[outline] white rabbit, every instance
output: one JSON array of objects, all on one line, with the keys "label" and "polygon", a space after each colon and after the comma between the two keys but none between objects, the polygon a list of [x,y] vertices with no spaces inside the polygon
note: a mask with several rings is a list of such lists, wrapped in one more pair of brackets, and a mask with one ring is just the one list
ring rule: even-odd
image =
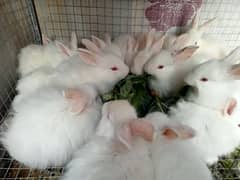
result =
[{"label": "white rabbit", "polygon": [[144,140],[146,130],[141,127],[146,125],[145,123],[135,119],[137,118],[134,108],[126,101],[122,100],[114,101],[104,104],[102,110],[102,118],[98,127],[97,132],[95,137],[81,149],[76,153],[74,159],[67,165],[67,171],[62,179],[65,180],[73,180],[77,179],[92,180],[123,180],[127,179],[136,180],[147,180],[145,179],[153,180],[153,171],[152,162],[149,156],[148,149]]},{"label": "white rabbit", "polygon": [[217,161],[218,156],[225,155],[234,150],[240,143],[240,133],[239,129],[240,121],[239,119],[240,113],[239,101],[240,102],[239,86],[239,74],[240,65],[232,65],[233,62],[238,59],[239,48],[237,48],[225,58],[218,61],[209,61],[195,68],[185,79],[186,83],[192,86],[194,90],[192,94],[186,99],[189,101],[180,101],[175,108],[171,108],[170,113],[170,118],[180,121],[197,130],[198,134],[193,140],[194,143],[202,153],[206,162],[211,164]]},{"label": "white rabbit", "polygon": [[22,99],[15,107],[14,117],[9,124],[8,128],[1,138],[3,144],[13,158],[30,167],[43,169],[49,166],[61,166],[71,159],[73,153],[82,145],[87,142],[94,132],[100,117],[101,109],[101,102],[97,97],[97,93],[95,89],[88,85],[86,85],[79,89],[67,89],[59,87],[47,87],[38,90],[27,97]]},{"label": "white rabbit", "polygon": [[[195,91],[188,97],[188,100],[193,101],[196,103],[203,105],[210,108],[215,108],[219,109],[223,107],[230,100],[234,98],[238,99],[240,87],[239,75],[240,71],[240,64],[233,64],[238,61],[240,57],[240,47],[234,49],[230,54],[221,60],[217,61],[208,61],[198,66],[191,72],[185,77],[185,81],[188,85],[193,86]],[[214,101],[209,101],[209,99],[214,99]]]},{"label": "white rabbit", "polygon": [[173,53],[169,50],[161,50],[161,52],[154,56],[145,64],[144,69],[145,72],[153,76],[149,83],[151,89],[152,89],[157,92],[160,96],[165,97],[169,96],[174,95],[185,85],[184,80],[185,76],[196,66],[208,60],[208,58],[204,56],[197,56],[191,57],[194,52],[199,48],[195,46],[190,46],[192,47],[187,47],[180,51],[176,53]]},{"label": "white rabbit", "polygon": [[[219,156],[225,155],[233,151],[240,143],[240,138],[239,119],[237,122],[233,113],[237,105],[231,101],[223,107],[218,109],[206,107],[206,106],[193,102],[189,102],[182,100],[177,103],[176,107],[171,107],[169,114],[170,119],[174,120],[179,121],[191,127],[197,131],[197,135],[192,141],[201,153],[205,161],[209,164],[215,163]],[[215,99],[209,98],[209,103]]]},{"label": "white rabbit", "polygon": [[[70,56],[74,55],[75,54],[75,50],[76,49],[72,50],[59,41],[51,41],[44,36],[43,37],[43,45],[38,45],[32,44],[27,46],[22,49],[18,57],[19,61],[19,64],[18,71],[21,77],[26,75],[31,72],[43,66],[46,66],[55,67]],[[71,44],[75,43],[75,39],[73,39]]]},{"label": "white rabbit", "polygon": [[58,66],[54,69],[48,67],[44,67],[40,68],[19,81],[17,87],[18,92],[24,94],[31,92],[41,87],[45,86],[49,84],[59,84],[64,86],[73,87],[80,86],[85,83],[90,83],[94,85],[101,93],[105,93],[111,90],[117,82],[125,77],[128,73],[129,69],[119,58],[119,57],[112,54],[103,52],[99,49],[98,53],[92,52],[88,50],[82,49],[78,49],[78,55],[71,56],[68,60],[63,62]]},{"label": "white rabbit", "polygon": [[36,70],[30,73],[24,77],[18,80],[16,87],[17,93],[16,97],[15,95],[13,102],[12,103],[13,110],[14,109],[17,103],[21,102],[21,99],[30,94],[36,90],[48,84],[48,82],[54,75],[54,73],[55,69],[53,68],[44,66],[44,67],[39,68]]},{"label": "white rabbit", "polygon": [[124,78],[129,73],[129,69],[119,58],[119,57],[111,53],[102,52],[100,49],[98,53],[83,49],[79,49],[79,53],[80,59],[75,57],[71,57],[68,61],[63,62],[57,69],[55,81],[60,82],[69,86],[73,86],[73,85],[77,86],[83,83],[89,83],[94,85],[98,90],[102,94],[107,92],[111,90],[117,82]]},{"label": "white rabbit", "polygon": [[213,18],[201,25],[199,25],[199,11],[195,16],[192,22],[192,27],[186,32],[182,34],[177,37],[172,48],[176,51],[178,51],[188,46],[199,46],[199,49],[194,53],[194,57],[196,55],[203,54],[209,57],[209,59],[219,59],[225,57],[228,52],[227,47],[224,47],[224,42],[219,42],[216,40],[205,37],[204,38],[204,34],[208,27],[215,19],[216,18]]},{"label": "white rabbit", "polygon": [[131,68],[131,72],[138,75],[143,74],[143,67],[152,56],[160,52],[164,43],[165,35],[159,36],[159,38],[156,34],[156,30],[154,29],[152,29],[148,32],[143,34],[138,41],[139,45],[139,50],[132,61]]},{"label": "white rabbit", "polygon": [[155,180],[210,180],[212,179],[211,174],[209,170],[195,146],[190,142],[190,139],[194,139],[195,133],[193,129],[178,122],[173,120],[169,119],[166,115],[159,112],[153,112],[155,113],[148,114],[145,118],[147,122],[152,124],[155,130],[155,137],[153,142],[150,147],[154,169]]}]

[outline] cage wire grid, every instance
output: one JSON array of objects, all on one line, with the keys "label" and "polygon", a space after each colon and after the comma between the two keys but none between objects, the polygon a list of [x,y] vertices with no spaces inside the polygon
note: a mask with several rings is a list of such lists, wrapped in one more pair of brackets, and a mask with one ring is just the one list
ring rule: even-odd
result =
[{"label": "cage wire grid", "polygon": [[[133,33],[145,31],[150,28],[150,22],[145,16],[145,11],[147,7],[157,5],[158,2],[153,0],[65,0],[0,0],[0,51],[1,57],[0,74],[0,117],[2,124],[0,130],[3,131],[7,126],[7,120],[11,118],[10,104],[16,93],[15,88],[17,77],[16,69],[17,67],[17,55],[20,49],[26,45],[32,43],[40,43],[40,33],[43,33],[50,37],[67,41],[69,40],[71,32],[75,31],[79,40],[82,38],[88,38],[92,35],[103,37],[104,33],[109,33],[114,37],[122,33]],[[206,34],[210,35],[217,39],[225,40],[227,45],[231,48],[240,45],[240,0],[179,0],[182,1],[191,1],[202,2],[200,18],[201,23],[213,17],[218,17],[218,21],[210,26]],[[40,171],[32,169],[29,169],[11,158],[2,146],[0,148],[0,179],[58,179],[62,174],[64,169],[60,167],[54,167]],[[220,162],[210,168],[217,169],[225,173],[225,177],[217,178],[220,179],[228,180],[240,179],[239,166],[239,154],[224,157],[228,161]],[[154,14],[160,16],[160,12],[155,10]],[[165,16],[166,20],[172,16]],[[226,167],[224,163],[229,163]],[[231,173],[235,173],[234,177]]]}]

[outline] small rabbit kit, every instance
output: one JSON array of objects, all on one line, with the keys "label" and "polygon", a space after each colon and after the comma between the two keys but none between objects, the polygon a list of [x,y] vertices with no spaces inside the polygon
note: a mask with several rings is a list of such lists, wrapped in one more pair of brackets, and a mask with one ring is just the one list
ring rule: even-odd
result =
[{"label": "small rabbit kit", "polygon": [[[53,41],[42,35],[43,45],[29,45],[22,49],[18,57],[19,63],[18,71],[19,79],[16,86],[17,94],[12,103],[13,117],[7,121],[7,129],[2,133],[1,142],[13,158],[27,166],[33,168],[43,169],[52,166],[66,166],[66,170],[63,175],[62,180],[146,180],[210,180],[214,178],[207,166],[216,163],[221,156],[227,155],[240,145],[240,63],[240,46],[231,52],[214,41],[207,38],[203,35],[212,19],[199,26],[199,14],[197,14],[181,34],[162,33],[150,28],[148,32],[132,34],[123,34],[113,40],[109,34],[105,34],[104,40],[92,35],[90,39],[80,39],[85,48],[78,48],[77,35],[72,33],[70,42]],[[135,102],[123,100],[122,96],[111,96],[107,93],[116,92],[114,87],[119,87],[129,73],[133,76],[149,74],[147,91],[151,100],[164,99],[176,96],[185,85],[190,86],[188,93],[165,112],[160,107],[162,103],[157,103],[157,109],[150,108],[151,103],[145,106],[148,111],[144,117],[138,117]],[[127,89],[119,89],[120,93],[129,93]],[[110,97],[106,102],[105,95]]]}]

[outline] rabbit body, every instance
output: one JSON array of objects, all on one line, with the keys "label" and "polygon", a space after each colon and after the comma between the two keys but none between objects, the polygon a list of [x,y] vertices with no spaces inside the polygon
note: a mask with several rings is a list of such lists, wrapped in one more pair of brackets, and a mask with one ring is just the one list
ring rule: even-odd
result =
[{"label": "rabbit body", "polygon": [[87,88],[86,90],[89,95],[92,102],[87,105],[85,110],[81,112],[72,112],[72,107],[71,103],[79,103],[73,100],[69,100],[63,96],[63,92],[62,88],[56,87],[47,87],[38,90],[27,97],[22,99],[15,107],[14,117],[11,121],[8,128],[1,139],[5,147],[13,158],[32,168],[45,168],[48,166],[57,166],[64,165],[71,157],[73,152],[89,139],[96,127],[100,114],[101,102],[95,99],[96,94],[95,90]]},{"label": "rabbit body", "polygon": [[240,133],[238,124],[234,120],[227,117],[223,116],[221,109],[212,109],[193,103],[185,101],[178,102],[176,107],[171,108],[170,113],[170,118],[176,121],[180,121],[182,123],[191,127],[197,131],[196,137],[191,140],[193,143],[201,153],[204,159],[208,164],[212,164],[217,161],[219,156],[225,155],[233,151],[240,143]]}]

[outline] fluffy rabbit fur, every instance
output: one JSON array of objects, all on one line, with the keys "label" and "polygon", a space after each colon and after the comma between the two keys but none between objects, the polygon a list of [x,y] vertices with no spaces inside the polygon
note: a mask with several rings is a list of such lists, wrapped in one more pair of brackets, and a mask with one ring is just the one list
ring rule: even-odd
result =
[{"label": "fluffy rabbit fur", "polygon": [[88,180],[123,180],[127,179],[136,180],[147,180],[145,179],[153,180],[153,171],[152,162],[149,156],[146,142],[142,138],[132,137],[133,129],[134,123],[130,127],[130,123],[135,121],[138,125],[142,125],[136,118],[136,114],[134,108],[126,101],[120,100],[118,101],[114,101],[104,104],[102,112],[102,118],[98,127],[97,132],[95,137],[75,154],[75,158],[68,164],[66,173],[62,179],[65,180],[81,179]]},{"label": "fluffy rabbit fur", "polygon": [[[29,45],[22,49],[18,57],[19,61],[19,64],[18,71],[21,77],[22,77],[35,70],[39,68],[44,66],[55,67],[70,56],[74,55],[74,51],[70,49],[62,43],[58,41],[50,41],[47,37],[43,36],[43,45]],[[74,38],[72,41],[75,42]]]},{"label": "fluffy rabbit fur", "polygon": [[47,87],[38,90],[26,98],[23,98],[20,103],[15,106],[15,111],[14,116],[9,125],[8,128],[1,138],[3,144],[13,158],[32,168],[45,168],[49,166],[61,166],[71,159],[73,153],[84,143],[89,139],[94,132],[101,113],[101,103],[97,96],[97,92],[90,86],[86,85],[79,89],[68,89],[57,87]]},{"label": "fluffy rabbit fur", "polygon": [[159,112],[155,112],[147,115],[146,118],[149,121],[146,121],[152,124],[155,130],[155,139],[150,147],[154,169],[155,176],[155,180],[194,180],[211,180],[212,178],[210,172],[198,151],[194,145],[190,141],[190,139],[194,139],[195,132],[192,128],[183,125],[178,122],[170,120],[166,115]]},{"label": "fluffy rabbit fur", "polygon": [[92,41],[91,41],[87,39],[83,39],[82,42],[89,50],[96,52],[99,51],[96,49],[100,49],[105,52],[114,54],[115,55],[119,57],[123,61],[130,67],[130,65],[132,61],[133,58],[137,52],[138,48],[138,44],[136,39],[135,37],[128,34],[125,34],[121,35],[118,37],[113,41],[111,40],[111,36],[108,34],[106,34],[105,37],[105,41],[95,36],[92,36]]},{"label": "fluffy rabbit fur", "polygon": [[239,119],[240,111],[239,103],[240,99],[239,89],[240,85],[238,81],[240,74],[240,65],[232,65],[238,59],[239,49],[238,47],[224,59],[217,61],[209,61],[195,68],[185,79],[186,83],[192,86],[194,90],[188,98],[188,101],[182,101],[178,102],[176,107],[171,108],[170,113],[170,117],[175,120],[181,121],[184,123],[197,130],[197,136],[192,141],[202,153],[204,158],[207,163],[211,164],[217,161],[218,156],[225,155],[233,151],[240,143],[240,131],[239,127],[240,121]]},{"label": "fluffy rabbit fur", "polygon": [[203,54],[209,57],[209,59],[219,59],[225,57],[228,52],[228,48],[223,46],[224,42],[217,42],[216,40],[204,37],[204,34],[208,28],[208,26],[216,19],[214,18],[209,20],[201,25],[199,25],[199,13],[197,13],[194,18],[192,22],[192,25],[190,29],[184,33],[178,36],[174,42],[173,48],[176,52],[188,46],[199,46],[199,49],[193,54],[196,55]]},{"label": "fluffy rabbit fur", "polygon": [[25,95],[41,87],[45,86],[49,84],[54,84],[61,85],[69,87],[76,87],[80,86],[85,83],[89,83],[93,85],[97,88],[100,93],[105,93],[112,89],[117,82],[125,77],[129,73],[129,68],[116,56],[112,54],[108,53],[104,53],[99,50],[99,53],[94,53],[90,51],[83,49],[79,49],[79,55],[71,56],[68,60],[63,62],[58,66],[54,69],[50,67],[44,67],[40,68],[19,81],[17,87],[18,92],[20,93],[19,96]]},{"label": "fluffy rabbit fur", "polygon": [[171,53],[171,51],[169,50],[161,50],[161,52],[154,56],[145,64],[144,69],[145,72],[153,76],[149,83],[151,89],[152,89],[157,92],[160,96],[165,97],[169,96],[174,95],[185,85],[184,80],[185,76],[196,66],[208,60],[208,58],[204,56],[199,56],[191,57],[194,52],[199,48],[194,46],[192,47],[187,47],[181,51],[180,51],[175,54]]},{"label": "fluffy rabbit fur", "polygon": [[[176,107],[172,107],[170,110],[170,118],[177,121],[181,121],[182,123],[187,125],[191,127],[197,131],[197,135],[192,141],[202,154],[205,161],[209,164],[216,163],[218,156],[225,155],[233,151],[240,143],[240,131],[238,122],[232,118],[232,113],[235,109],[235,105],[227,104],[227,106],[220,109],[215,109],[203,106],[195,103],[189,102],[182,100],[177,103]],[[224,114],[222,109],[226,109],[227,115]],[[212,99],[208,101],[214,101],[214,99],[210,98]]]},{"label": "fluffy rabbit fur", "polygon": [[[188,85],[194,87],[194,91],[188,98],[189,100],[202,105],[206,106],[206,107],[219,109],[225,106],[229,100],[234,99],[238,99],[240,94],[239,92],[240,88],[240,84],[238,80],[240,76],[240,64],[234,64],[234,62],[237,62],[240,56],[240,48],[237,48],[231,52],[228,56],[221,60],[217,61],[209,61],[202,64],[198,66],[191,72],[186,76],[185,80]],[[209,99],[214,99],[214,101],[209,101]]]},{"label": "fluffy rabbit fur", "polygon": [[79,58],[73,57],[67,62],[62,63],[57,70],[57,80],[55,81],[60,81],[65,84],[72,85],[76,85],[84,83],[89,83],[95,86],[101,94],[105,93],[111,90],[117,82],[124,78],[128,73],[129,69],[119,58],[119,57],[114,55],[110,53],[105,53],[100,50],[98,54],[87,50],[81,49],[79,51],[81,61],[79,61]]},{"label": "fluffy rabbit fur", "polygon": [[139,75],[144,73],[143,68],[147,61],[154,55],[160,52],[164,42],[165,37],[164,35],[157,37],[155,29],[152,29],[148,32],[143,34],[142,37],[140,37],[138,41],[139,45],[139,50],[132,61],[131,68],[131,72],[134,74]]}]

